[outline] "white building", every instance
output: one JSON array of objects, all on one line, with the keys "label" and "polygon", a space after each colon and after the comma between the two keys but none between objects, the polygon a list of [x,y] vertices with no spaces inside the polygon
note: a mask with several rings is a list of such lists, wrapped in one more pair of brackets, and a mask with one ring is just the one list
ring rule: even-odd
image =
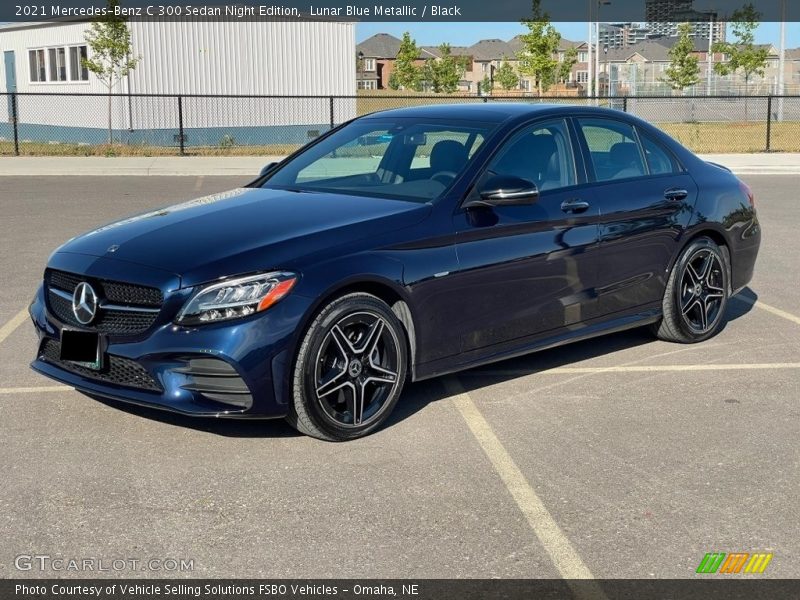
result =
[{"label": "white building", "polygon": [[[133,55],[142,58],[134,71],[113,90],[112,123],[115,138],[128,143],[174,145],[178,139],[178,103],[175,97],[141,97],[136,94],[181,94],[186,145],[215,145],[222,143],[276,144],[305,142],[316,132],[327,130],[331,122],[331,104],[329,98],[259,98],[255,96],[351,96],[355,87],[355,44],[353,22],[291,19],[276,21],[186,21],[176,22],[130,21]],[[24,23],[0,25],[0,92],[17,92],[21,140],[96,143],[105,141],[107,121],[107,88],[80,64],[80,59],[92,53],[84,38],[90,23],[61,21],[54,23]],[[338,123],[355,116],[355,101],[336,101],[334,121]],[[9,118],[0,118],[0,137],[8,138]],[[238,98],[199,98],[191,95],[251,96]],[[56,96],[51,94],[98,94],[94,96]],[[1,103],[0,111],[11,110],[10,102]]]}]

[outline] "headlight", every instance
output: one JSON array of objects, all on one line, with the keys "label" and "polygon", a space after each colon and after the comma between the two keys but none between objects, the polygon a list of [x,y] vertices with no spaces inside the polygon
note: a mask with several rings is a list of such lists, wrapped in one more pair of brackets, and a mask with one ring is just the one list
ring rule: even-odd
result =
[{"label": "headlight", "polygon": [[177,322],[187,325],[205,324],[242,317],[265,310],[276,303],[289,293],[297,280],[297,274],[282,272],[275,272],[229,280],[204,287],[191,298],[181,310],[177,317]]}]

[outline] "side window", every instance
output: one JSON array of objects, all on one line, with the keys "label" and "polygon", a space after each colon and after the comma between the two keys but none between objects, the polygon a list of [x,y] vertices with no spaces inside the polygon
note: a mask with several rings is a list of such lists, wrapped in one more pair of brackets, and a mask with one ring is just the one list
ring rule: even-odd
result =
[{"label": "side window", "polygon": [[606,181],[644,176],[647,172],[644,165],[640,148],[635,136],[632,126],[625,123],[608,119],[579,119],[578,123],[588,146],[597,181]]},{"label": "side window", "polygon": [[644,149],[650,173],[654,175],[675,173],[679,171],[678,165],[670,152],[660,144],[648,136],[644,135],[640,132],[640,136]]},{"label": "side window", "polygon": [[576,181],[574,161],[568,131],[563,120],[557,120],[534,125],[513,137],[500,151],[489,166],[488,171],[494,174],[516,176],[533,182],[542,191],[557,189],[574,185]]}]

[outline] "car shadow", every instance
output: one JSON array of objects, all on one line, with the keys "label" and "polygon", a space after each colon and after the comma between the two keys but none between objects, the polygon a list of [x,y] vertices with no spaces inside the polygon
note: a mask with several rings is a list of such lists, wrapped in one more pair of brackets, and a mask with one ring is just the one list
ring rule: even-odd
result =
[{"label": "car shadow", "polygon": [[[477,377],[470,377],[461,383],[467,391],[552,369],[639,346],[655,343],[655,338],[647,327],[638,328],[574,343],[471,369],[467,372]],[[162,423],[227,437],[250,438],[287,438],[301,435],[281,419],[235,419],[192,417],[166,411],[139,406],[95,396],[90,397],[106,405],[130,414]],[[442,377],[409,384],[385,426],[390,427],[409,418],[430,404],[450,397],[442,383]],[[728,302],[725,325],[742,317],[751,311],[758,298],[757,294],[748,286]]]}]

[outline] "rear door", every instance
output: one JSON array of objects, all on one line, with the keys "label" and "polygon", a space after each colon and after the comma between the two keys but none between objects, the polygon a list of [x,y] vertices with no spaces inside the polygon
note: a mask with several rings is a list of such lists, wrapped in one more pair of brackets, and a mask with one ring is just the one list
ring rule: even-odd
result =
[{"label": "rear door", "polygon": [[607,315],[660,302],[663,296],[669,264],[677,249],[678,239],[697,198],[697,186],[668,149],[664,147],[653,137],[620,118],[575,118],[590,177],[595,181],[593,199],[599,210],[600,263],[597,286],[599,315]]},{"label": "rear door", "polygon": [[459,273],[450,280],[456,293],[453,322],[461,331],[463,353],[511,342],[576,325],[593,312],[596,269],[594,263],[598,240],[597,209],[585,195],[588,191],[583,177],[577,170],[568,120],[552,119],[527,126],[506,141],[489,164],[481,179],[493,175],[511,175],[530,180],[539,187],[539,198],[528,205],[481,207],[460,210],[454,216]]}]

